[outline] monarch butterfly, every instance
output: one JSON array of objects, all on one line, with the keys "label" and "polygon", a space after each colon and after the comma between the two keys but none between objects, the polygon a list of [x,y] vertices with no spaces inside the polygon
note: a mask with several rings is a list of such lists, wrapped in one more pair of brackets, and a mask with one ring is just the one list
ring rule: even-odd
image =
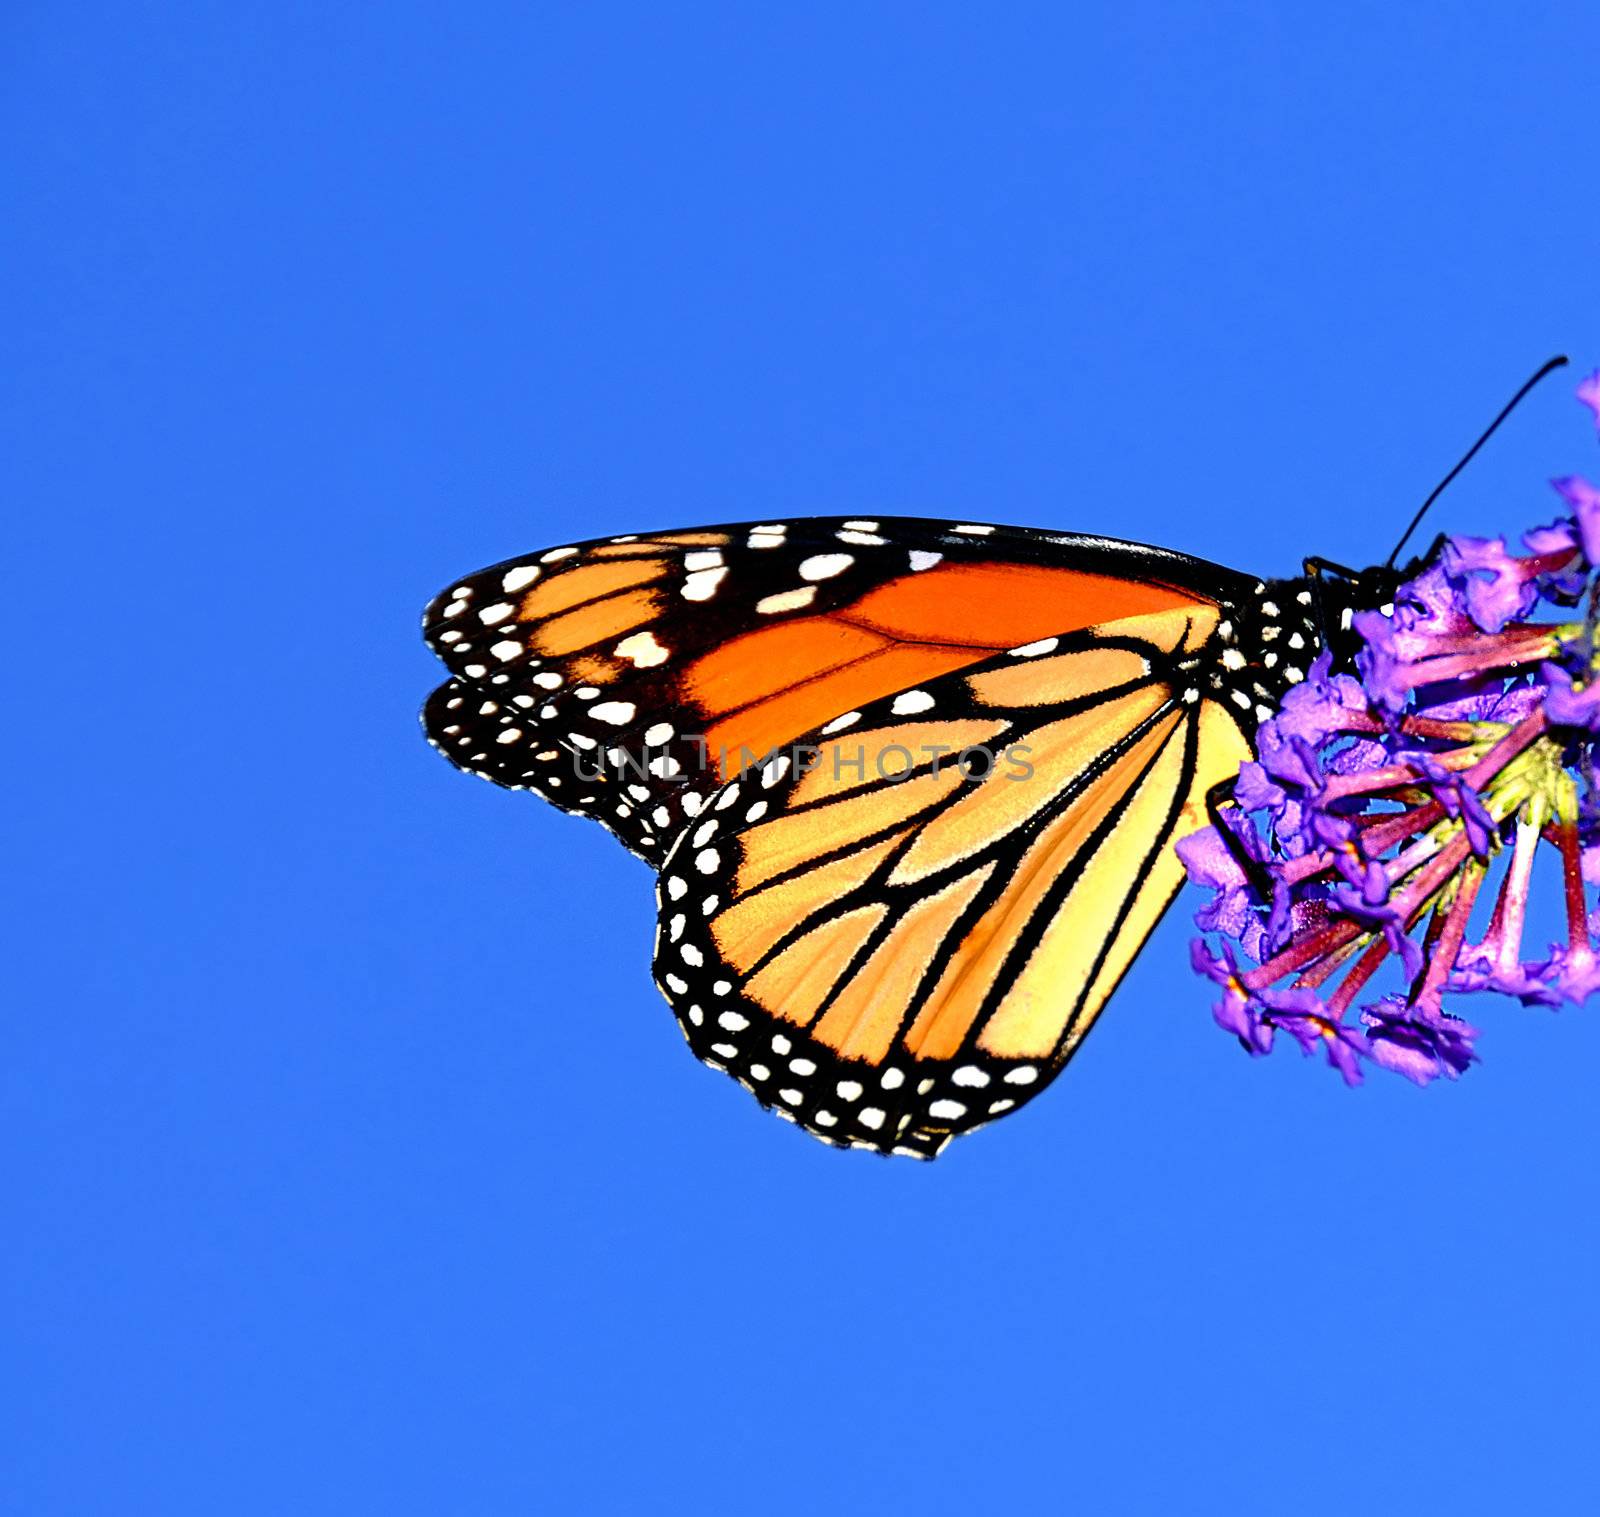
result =
[{"label": "monarch butterfly", "polygon": [[744,1082],[762,1102],[826,1141],[932,1156],[952,1136],[1022,1105],[1069,1059],[1181,882],[1173,840],[1204,823],[1207,790],[1237,771],[1255,729],[1322,646],[1311,580],[1262,581],[1173,552],[1095,537],[908,519],[806,519],[598,539],[506,562],[460,581],[429,606],[425,635],[453,674],[425,706],[427,735],[457,767],[600,821],[660,872],[655,975],[696,1055]]},{"label": "monarch butterfly", "polygon": [[695,1055],[743,1083],[761,1103],[830,1144],[924,1157],[1036,1096],[1072,1056],[1181,884],[1174,841],[1206,822],[1208,796],[1251,756],[1254,732],[1359,606],[1377,605],[1414,566],[1298,578],[1266,581],[1165,549],[1098,537],[974,523],[821,517],[600,538],[507,561],[460,580],[428,606],[424,635],[452,673],[424,707],[427,736],[458,768],[598,820],[659,872],[655,977]]}]

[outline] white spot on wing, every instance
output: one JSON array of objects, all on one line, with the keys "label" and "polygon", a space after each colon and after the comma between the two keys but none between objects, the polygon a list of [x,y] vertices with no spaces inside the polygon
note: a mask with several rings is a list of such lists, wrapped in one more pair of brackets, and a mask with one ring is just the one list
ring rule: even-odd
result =
[{"label": "white spot on wing", "polygon": [[660,644],[651,630],[645,630],[631,635],[620,642],[614,650],[616,656],[627,659],[639,668],[654,667],[666,661],[669,656],[669,650]]},{"label": "white spot on wing", "polygon": [[838,553],[814,555],[803,560],[799,566],[800,578],[810,581],[818,581],[834,577],[848,569],[854,562],[853,555]]},{"label": "white spot on wing", "polygon": [[687,575],[679,594],[685,599],[698,602],[710,600],[728,572],[725,567],[698,570]]},{"label": "white spot on wing", "polygon": [[769,615],[800,609],[810,604],[816,594],[816,586],[807,586],[797,589],[778,593],[764,597],[757,601],[755,608],[758,614]]},{"label": "white spot on wing", "polygon": [[1011,649],[1012,656],[1029,658],[1047,654],[1055,650],[1059,643],[1059,638],[1052,636]]}]

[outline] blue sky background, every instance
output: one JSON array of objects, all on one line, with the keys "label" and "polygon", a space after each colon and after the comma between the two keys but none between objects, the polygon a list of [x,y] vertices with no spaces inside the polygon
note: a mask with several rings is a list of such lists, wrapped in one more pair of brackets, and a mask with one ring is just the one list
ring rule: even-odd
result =
[{"label": "blue sky background", "polygon": [[[604,532],[814,512],[942,514],[1140,536],[1271,573],[1308,552],[1380,560],[1411,509],[1520,380],[1552,350],[1600,363],[1593,7],[1557,5],[292,5],[181,5],[10,5],[0,26],[5,492],[11,505],[11,1008],[0,1071],[4,1216],[0,1508],[26,1515],[683,1511],[1580,1512],[1593,1493],[1596,1338],[1595,1015],[1483,1006],[1485,1063],[1458,1086],[1421,1092],[1390,1078],[1353,1093],[1292,1055],[1254,1065],[1211,1026],[1176,914],[1153,941],[1084,1055],[1043,1100],[925,1167],[824,1150],[694,1063],[649,981],[650,878],[598,830],[454,773],[422,744],[414,713],[439,672],[415,633],[424,600],[458,574],[529,548]],[[1543,389],[1448,497],[1441,526],[1509,530],[1553,514],[1545,478],[1598,463],[1566,380]]]}]

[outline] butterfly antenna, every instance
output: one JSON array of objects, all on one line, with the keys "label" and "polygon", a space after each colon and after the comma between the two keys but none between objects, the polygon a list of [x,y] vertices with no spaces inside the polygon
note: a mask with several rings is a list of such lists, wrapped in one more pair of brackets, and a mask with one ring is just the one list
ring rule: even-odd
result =
[{"label": "butterfly antenna", "polygon": [[1456,464],[1434,489],[1420,507],[1385,563],[1385,567],[1392,568],[1401,550],[1423,519],[1430,507],[1470,461],[1529,392],[1552,371],[1567,364],[1568,360],[1565,355],[1557,355],[1549,360],[1532,376],[1527,380]]}]

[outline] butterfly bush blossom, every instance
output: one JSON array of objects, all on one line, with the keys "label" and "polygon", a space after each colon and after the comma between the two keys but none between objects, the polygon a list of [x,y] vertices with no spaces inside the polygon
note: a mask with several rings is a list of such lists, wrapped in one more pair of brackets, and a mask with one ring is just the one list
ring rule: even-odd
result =
[{"label": "butterfly bush blossom", "polygon": [[[1583,1002],[1600,984],[1600,911],[1590,911],[1590,892],[1600,885],[1600,801],[1595,782],[1596,743],[1600,738],[1600,577],[1600,489],[1578,476],[1553,481],[1570,514],[1524,535],[1520,554],[1500,539],[1452,538],[1383,610],[1356,614],[1358,677],[1334,671],[1325,652],[1258,733],[1258,760],[1245,764],[1218,822],[1177,845],[1191,879],[1213,892],[1195,920],[1208,937],[1192,944],[1193,967],[1219,988],[1214,1019],[1256,1056],[1286,1037],[1308,1054],[1320,1049],[1350,1085],[1373,1063],[1424,1084],[1441,1075],[1457,1078],[1475,1059],[1476,1028],[1445,1009],[1444,1000],[1490,990],[1546,1007]],[[1531,890],[1547,880],[1562,891],[1566,938],[1540,952],[1524,933]],[[1578,388],[1600,427],[1599,371]]]}]

